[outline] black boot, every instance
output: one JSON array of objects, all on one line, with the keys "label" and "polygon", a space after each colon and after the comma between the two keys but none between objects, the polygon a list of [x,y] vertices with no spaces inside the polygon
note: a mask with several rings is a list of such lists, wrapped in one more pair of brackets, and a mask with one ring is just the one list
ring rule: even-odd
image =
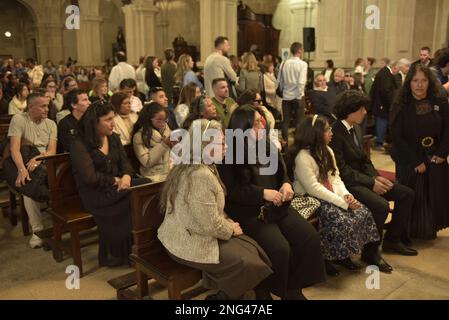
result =
[{"label": "black boot", "polygon": [[338,276],[340,273],[335,267],[330,260],[325,260],[325,266],[326,274],[330,276]]},{"label": "black boot", "polygon": [[254,290],[256,296],[256,300],[273,300],[273,299],[270,293],[267,289],[256,287]]},{"label": "black boot", "polygon": [[217,293],[206,296],[205,300],[231,300],[231,298],[224,292],[220,290]]},{"label": "black boot", "polygon": [[303,294],[301,289],[289,289],[291,290],[287,290],[286,296],[281,299],[283,300],[307,300],[307,299]]}]

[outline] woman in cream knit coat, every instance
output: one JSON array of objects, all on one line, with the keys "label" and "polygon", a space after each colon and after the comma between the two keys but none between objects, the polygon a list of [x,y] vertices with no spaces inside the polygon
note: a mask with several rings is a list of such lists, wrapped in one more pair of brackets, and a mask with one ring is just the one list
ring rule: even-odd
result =
[{"label": "woman in cream knit coat", "polygon": [[350,254],[359,254],[365,244],[380,240],[374,220],[370,211],[349,193],[340,177],[333,151],[328,145],[332,138],[332,130],[325,118],[317,115],[307,117],[297,129],[295,139],[295,147],[298,152],[295,161],[295,175],[294,188],[296,193],[307,194],[320,200],[321,204],[319,216],[319,221],[322,251],[326,261],[326,272],[331,275],[337,275],[338,271],[334,267],[331,262],[341,265],[351,270],[356,270],[362,267],[351,261]]},{"label": "woman in cream knit coat", "polygon": [[24,112],[26,108],[27,104],[26,100],[29,93],[29,91],[25,83],[20,83],[16,86],[15,90],[15,94],[12,100],[10,101],[8,110],[8,114],[11,115],[19,114]]},{"label": "woman in cream knit coat", "polygon": [[114,120],[115,127],[114,128],[114,132],[118,134],[120,137],[121,142],[123,146],[128,145],[132,143],[132,134],[134,125],[138,118],[138,114],[131,110],[131,104],[130,99],[127,94],[121,92],[117,92],[112,95],[111,99],[111,103],[116,113]]},{"label": "woman in cream knit coat", "polygon": [[[194,164],[177,164],[170,173],[162,191],[161,202],[165,210],[165,218],[158,231],[158,237],[168,252],[172,259],[180,263],[203,271],[203,283],[204,287],[219,289],[218,293],[207,298],[212,299],[239,299],[248,291],[253,289],[264,279],[272,273],[268,259],[263,251],[254,240],[244,235],[240,225],[229,218],[224,214],[225,192],[214,163],[222,160],[226,148],[220,123],[214,120],[199,119],[194,121],[189,131],[190,135],[190,154]],[[193,149],[193,137],[193,130],[201,130],[201,137],[205,137],[206,131],[214,136],[212,142],[202,142],[200,153]]]}]

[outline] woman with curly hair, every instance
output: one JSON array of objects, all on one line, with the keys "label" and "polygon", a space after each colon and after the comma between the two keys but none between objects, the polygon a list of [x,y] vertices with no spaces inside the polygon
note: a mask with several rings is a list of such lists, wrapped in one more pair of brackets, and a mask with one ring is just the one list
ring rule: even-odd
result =
[{"label": "woman with curly hair", "polygon": [[449,107],[447,99],[441,93],[439,85],[431,70],[418,64],[411,68],[406,78],[403,86],[400,90],[393,105],[391,119],[391,129],[393,144],[392,156],[396,164],[397,178],[402,183],[416,191],[414,207],[410,217],[409,230],[411,237],[426,239],[435,239],[439,230],[449,227],[449,199],[444,191],[449,189],[449,168],[447,160],[449,152]]}]

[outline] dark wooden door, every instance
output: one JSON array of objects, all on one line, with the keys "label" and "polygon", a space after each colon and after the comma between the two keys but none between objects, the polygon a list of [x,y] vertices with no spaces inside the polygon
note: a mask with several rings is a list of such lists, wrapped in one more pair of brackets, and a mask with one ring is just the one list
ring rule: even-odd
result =
[{"label": "dark wooden door", "polygon": [[272,15],[267,15],[255,14],[247,5],[239,5],[238,10],[238,51],[239,57],[245,52],[249,52],[252,45],[257,45],[259,58],[260,60],[264,54],[270,54],[274,57],[278,56],[278,48],[280,31],[276,29],[272,26]]}]

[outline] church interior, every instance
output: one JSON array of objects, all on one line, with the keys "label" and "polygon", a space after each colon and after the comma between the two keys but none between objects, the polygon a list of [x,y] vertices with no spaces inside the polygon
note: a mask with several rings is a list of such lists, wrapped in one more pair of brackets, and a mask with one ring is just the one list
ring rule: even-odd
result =
[{"label": "church interior", "polygon": [[[230,46],[228,56],[236,58],[236,70],[240,70],[238,59],[251,51],[261,64],[269,56],[271,65],[287,61],[283,54],[292,55],[291,45],[298,41],[304,48],[301,57],[308,65],[306,90],[314,91],[318,75],[327,75],[328,61],[332,61],[332,77],[337,68],[343,70],[342,78],[348,77],[353,80],[347,87],[369,95],[365,80],[357,87],[358,75],[368,80],[369,69],[396,68],[399,81],[398,90],[408,78],[399,66],[419,64],[423,50],[429,52],[429,61],[439,61],[437,53],[449,48],[449,0],[153,0],[0,0],[0,62],[3,96],[7,94],[10,60],[15,69],[26,67],[30,58],[43,68],[55,69],[55,84],[59,87],[66,76],[74,77],[80,89],[91,92],[96,76],[107,78],[118,61],[116,57],[119,52],[126,52],[126,62],[136,69],[145,65],[149,56],[160,61],[159,71],[166,58],[167,49],[172,49],[175,63],[182,55],[190,55],[195,73],[202,82],[207,58],[216,48],[213,40],[224,35]],[[130,264],[116,267],[100,266],[98,229],[91,214],[83,215],[69,209],[75,201],[81,202],[74,184],[73,176],[68,181],[66,167],[57,168],[50,155],[46,166],[48,183],[58,187],[49,187],[50,197],[41,212],[44,227],[37,235],[43,240],[39,248],[30,249],[29,239],[35,230],[29,224],[23,197],[15,188],[6,182],[4,167],[0,168],[0,300],[49,300],[184,299],[203,300],[216,290],[203,288],[197,270],[183,270],[165,255],[157,267],[145,266],[146,255],[161,255],[154,243],[162,217],[150,212],[158,195],[152,186],[146,191],[131,193],[132,208],[138,205],[142,213],[133,213],[133,244]],[[412,238],[414,249],[419,252],[416,257],[383,252],[383,256],[394,269],[388,274],[365,266],[356,270],[337,267],[339,276],[327,276],[326,281],[302,288],[308,300],[449,300],[449,231],[447,227],[437,231],[436,237],[430,240]],[[365,150],[376,169],[395,181],[399,180],[397,168],[388,141],[393,133],[389,131],[383,145],[377,146],[375,116],[368,114],[363,140]],[[7,111],[0,116],[0,145],[12,135]],[[290,146],[294,143],[296,123],[292,120],[284,143]],[[175,294],[169,287],[174,284],[163,270],[170,270],[181,283]],[[319,113],[305,92],[305,115]],[[56,204],[71,214],[71,222],[64,214],[53,210]],[[353,64],[359,57],[364,61],[362,72]],[[151,100],[145,91],[142,96],[144,109]],[[440,65],[444,78],[448,82],[449,68]],[[390,209],[386,225],[394,218],[394,210]],[[254,292],[248,292],[243,299],[255,299]],[[375,63],[366,69],[370,57],[374,58]],[[360,263],[360,257],[354,254],[352,260]],[[389,201],[390,208],[395,208],[395,201]],[[441,193],[447,193],[447,189],[436,189]]]}]

